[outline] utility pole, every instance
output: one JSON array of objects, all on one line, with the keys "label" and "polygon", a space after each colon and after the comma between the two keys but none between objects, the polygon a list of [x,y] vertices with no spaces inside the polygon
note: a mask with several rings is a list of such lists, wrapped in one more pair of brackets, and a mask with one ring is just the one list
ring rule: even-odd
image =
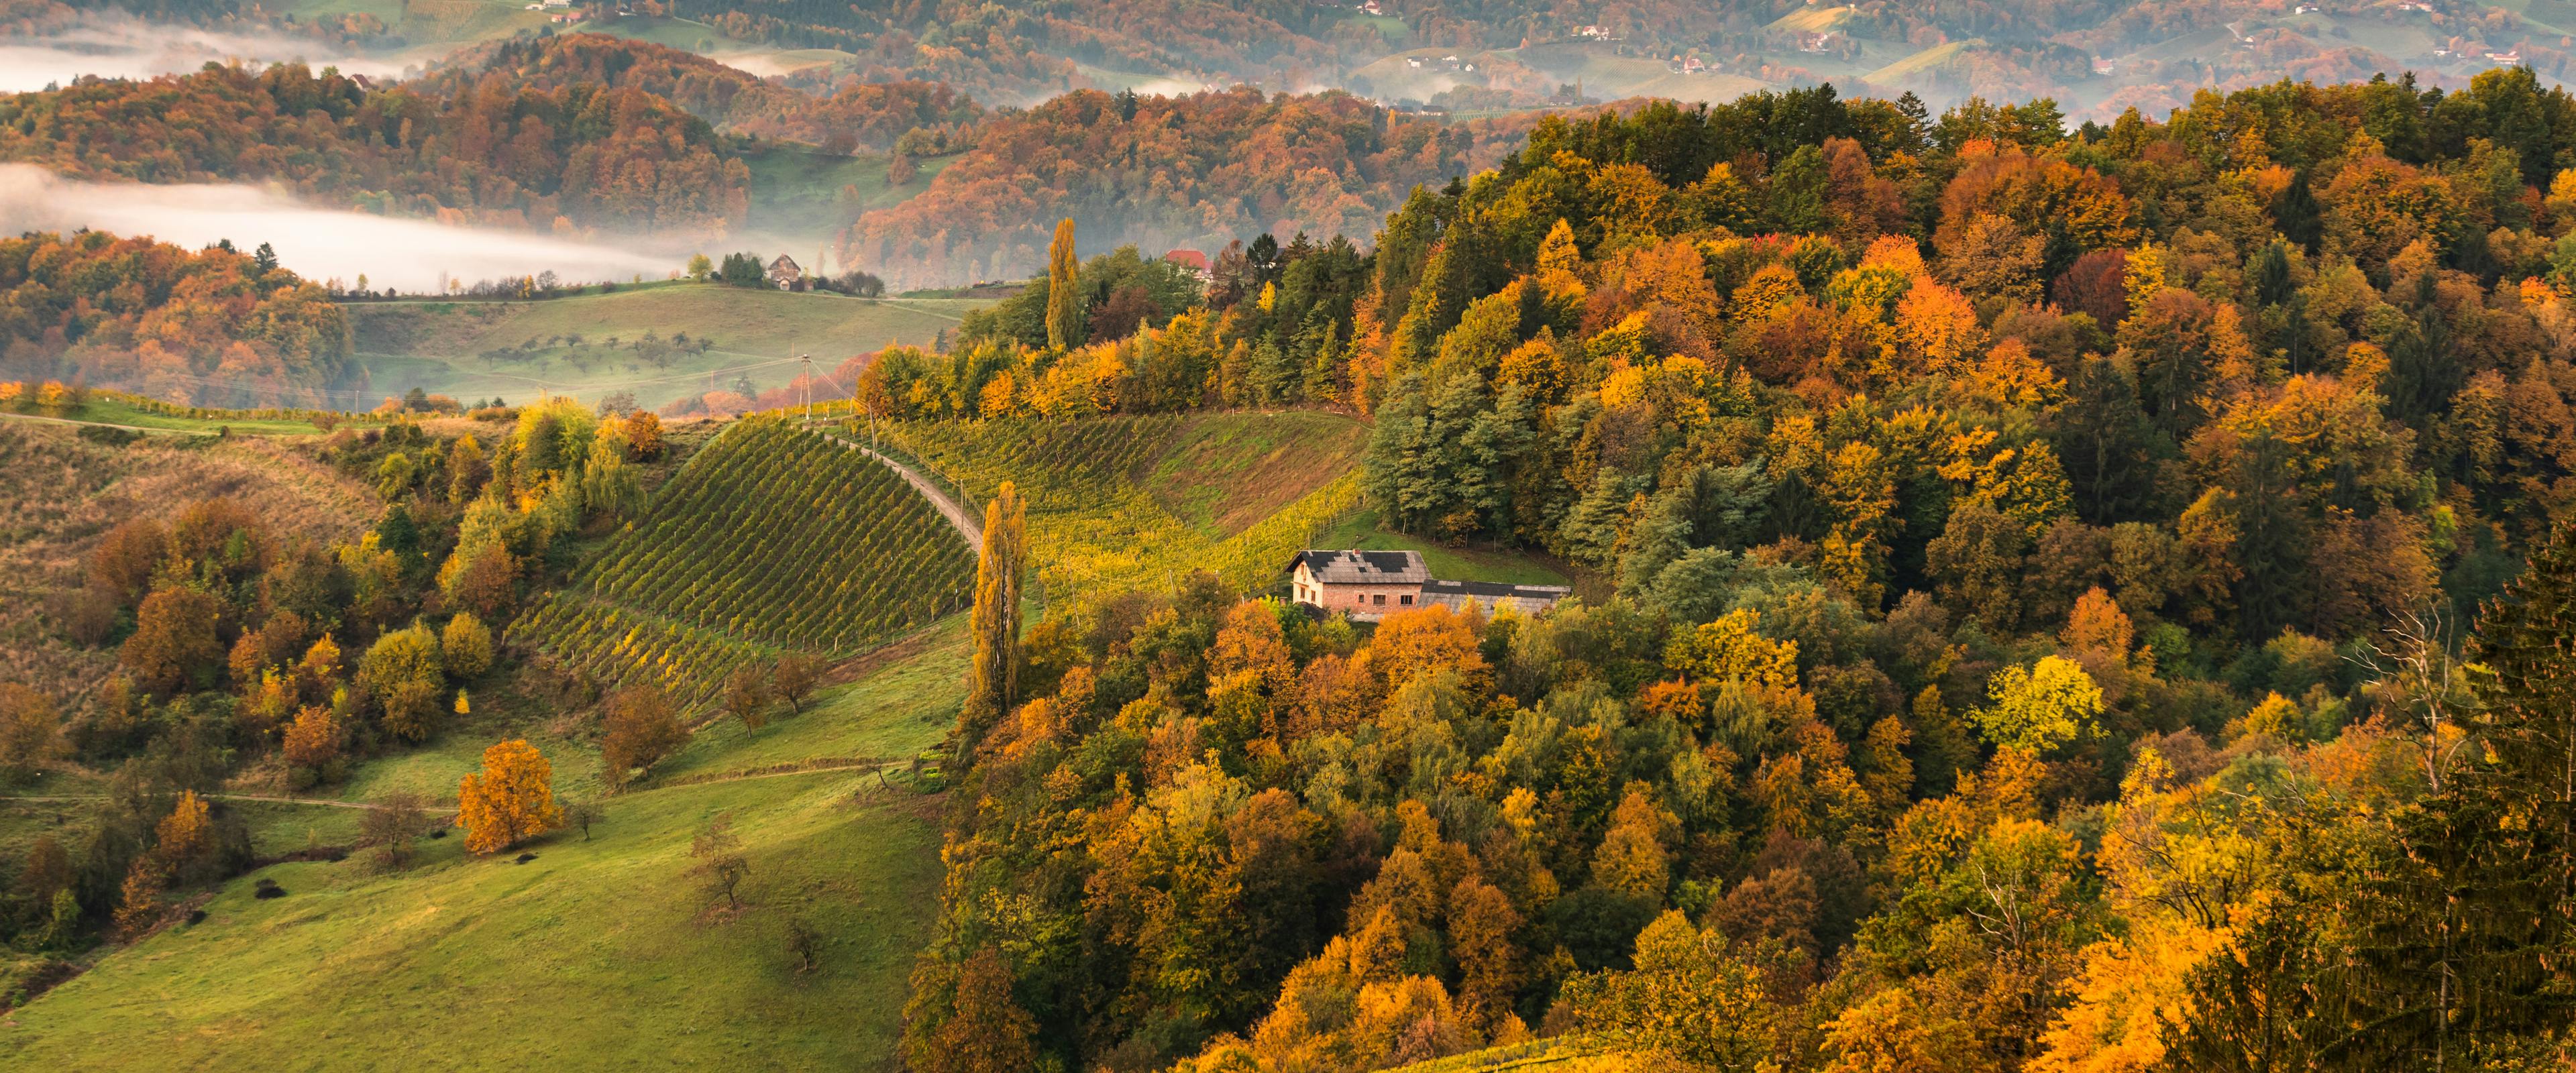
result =
[{"label": "utility pole", "polygon": [[809,425],[812,421],[811,400],[812,366],[810,354],[799,354],[798,358],[804,371],[802,376],[805,414],[805,420]]}]

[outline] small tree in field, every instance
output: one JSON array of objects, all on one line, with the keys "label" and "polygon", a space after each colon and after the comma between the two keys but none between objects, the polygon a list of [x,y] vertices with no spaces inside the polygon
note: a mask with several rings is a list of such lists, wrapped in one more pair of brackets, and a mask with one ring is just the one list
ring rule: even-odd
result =
[{"label": "small tree in field", "polygon": [[623,785],[635,770],[649,767],[686,743],[687,735],[664,692],[653,686],[635,686],[620,690],[607,700],[605,721],[606,736],[602,744],[603,762],[610,783]]},{"label": "small tree in field", "polygon": [[588,801],[568,802],[564,806],[565,826],[578,828],[582,833],[584,841],[589,841],[591,828],[605,819],[603,809],[596,803]]},{"label": "small tree in field", "polygon": [[422,798],[416,793],[401,791],[387,795],[366,812],[361,821],[359,844],[374,849],[374,862],[381,870],[392,871],[407,866],[414,856],[413,841],[428,829],[429,821]]},{"label": "small tree in field", "polygon": [[460,803],[455,825],[466,830],[468,851],[487,854],[503,850],[560,825],[564,819],[550,789],[551,763],[524,739],[515,739],[497,743],[484,751],[482,772],[465,776],[460,785]]},{"label": "small tree in field", "polygon": [[692,870],[706,886],[711,897],[721,895],[730,910],[739,910],[738,886],[748,874],[749,864],[738,837],[734,834],[729,815],[719,815],[691,844],[690,855],[697,862]]},{"label": "small tree in field", "polygon": [[727,713],[741,720],[747,728],[758,729],[766,724],[767,708],[772,698],[774,675],[763,675],[758,667],[744,666],[736,670],[727,680],[724,706]]},{"label": "small tree in field", "polygon": [[820,932],[803,918],[790,920],[786,934],[787,949],[799,975],[810,972],[819,965],[821,938]]},{"label": "small tree in field", "polygon": [[801,654],[790,654],[780,658],[774,671],[773,682],[779,696],[791,705],[791,713],[800,714],[802,703],[810,698],[820,679],[823,665],[819,659]]}]

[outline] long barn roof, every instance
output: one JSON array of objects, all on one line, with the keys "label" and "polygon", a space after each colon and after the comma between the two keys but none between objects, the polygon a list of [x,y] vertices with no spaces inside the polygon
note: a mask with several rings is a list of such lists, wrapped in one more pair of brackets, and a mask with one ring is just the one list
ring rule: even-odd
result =
[{"label": "long barn roof", "polygon": [[1303,563],[1319,582],[1326,584],[1418,584],[1431,580],[1426,564],[1420,553],[1412,551],[1350,550],[1305,550],[1293,559],[1288,569],[1292,570]]}]

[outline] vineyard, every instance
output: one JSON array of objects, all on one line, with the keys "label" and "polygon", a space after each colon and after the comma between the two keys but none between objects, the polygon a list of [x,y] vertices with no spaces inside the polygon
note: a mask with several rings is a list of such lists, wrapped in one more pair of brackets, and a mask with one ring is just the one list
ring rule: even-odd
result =
[{"label": "vineyard", "polygon": [[[917,423],[879,427],[884,437],[981,502],[1004,480],[1016,481],[1029,506],[1029,527],[1041,592],[1061,600],[1138,585],[1161,586],[1196,569],[1210,569],[1238,588],[1261,589],[1273,581],[1289,557],[1359,505],[1357,476],[1347,461],[1360,436],[1358,423],[1330,415],[1295,413],[1278,415],[1120,416],[1079,419]],[[1256,518],[1215,518],[1191,505],[1211,499],[1275,502],[1278,506]],[[1207,452],[1207,444],[1248,442],[1262,449]],[[851,422],[849,433],[864,442],[865,423]]]},{"label": "vineyard", "polygon": [[556,597],[512,626],[511,635],[604,682],[655,681],[687,705],[707,704],[733,669],[793,651],[833,656],[852,654],[968,605],[975,558],[929,504],[890,469],[772,418],[740,421],[698,453],[658,494],[645,515],[607,541]]}]

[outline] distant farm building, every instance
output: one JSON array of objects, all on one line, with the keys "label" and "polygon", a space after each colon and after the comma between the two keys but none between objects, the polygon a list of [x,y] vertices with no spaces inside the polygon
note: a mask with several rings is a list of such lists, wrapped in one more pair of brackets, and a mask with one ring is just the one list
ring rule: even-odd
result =
[{"label": "distant farm building", "polygon": [[1210,263],[1205,253],[1195,249],[1174,249],[1164,254],[1164,260],[1192,271],[1204,279],[1210,274]]},{"label": "distant farm building", "polygon": [[768,264],[763,277],[781,290],[801,290],[804,279],[803,270],[790,256],[782,254]]},{"label": "distant farm building", "polygon": [[1544,612],[1571,592],[1570,588],[1433,579],[1420,552],[1411,551],[1347,550],[1306,550],[1291,562],[1292,599],[1297,603],[1325,613],[1341,612],[1358,621],[1373,622],[1390,612],[1437,604],[1462,612],[1472,603],[1488,616],[1506,607],[1525,616]]}]

